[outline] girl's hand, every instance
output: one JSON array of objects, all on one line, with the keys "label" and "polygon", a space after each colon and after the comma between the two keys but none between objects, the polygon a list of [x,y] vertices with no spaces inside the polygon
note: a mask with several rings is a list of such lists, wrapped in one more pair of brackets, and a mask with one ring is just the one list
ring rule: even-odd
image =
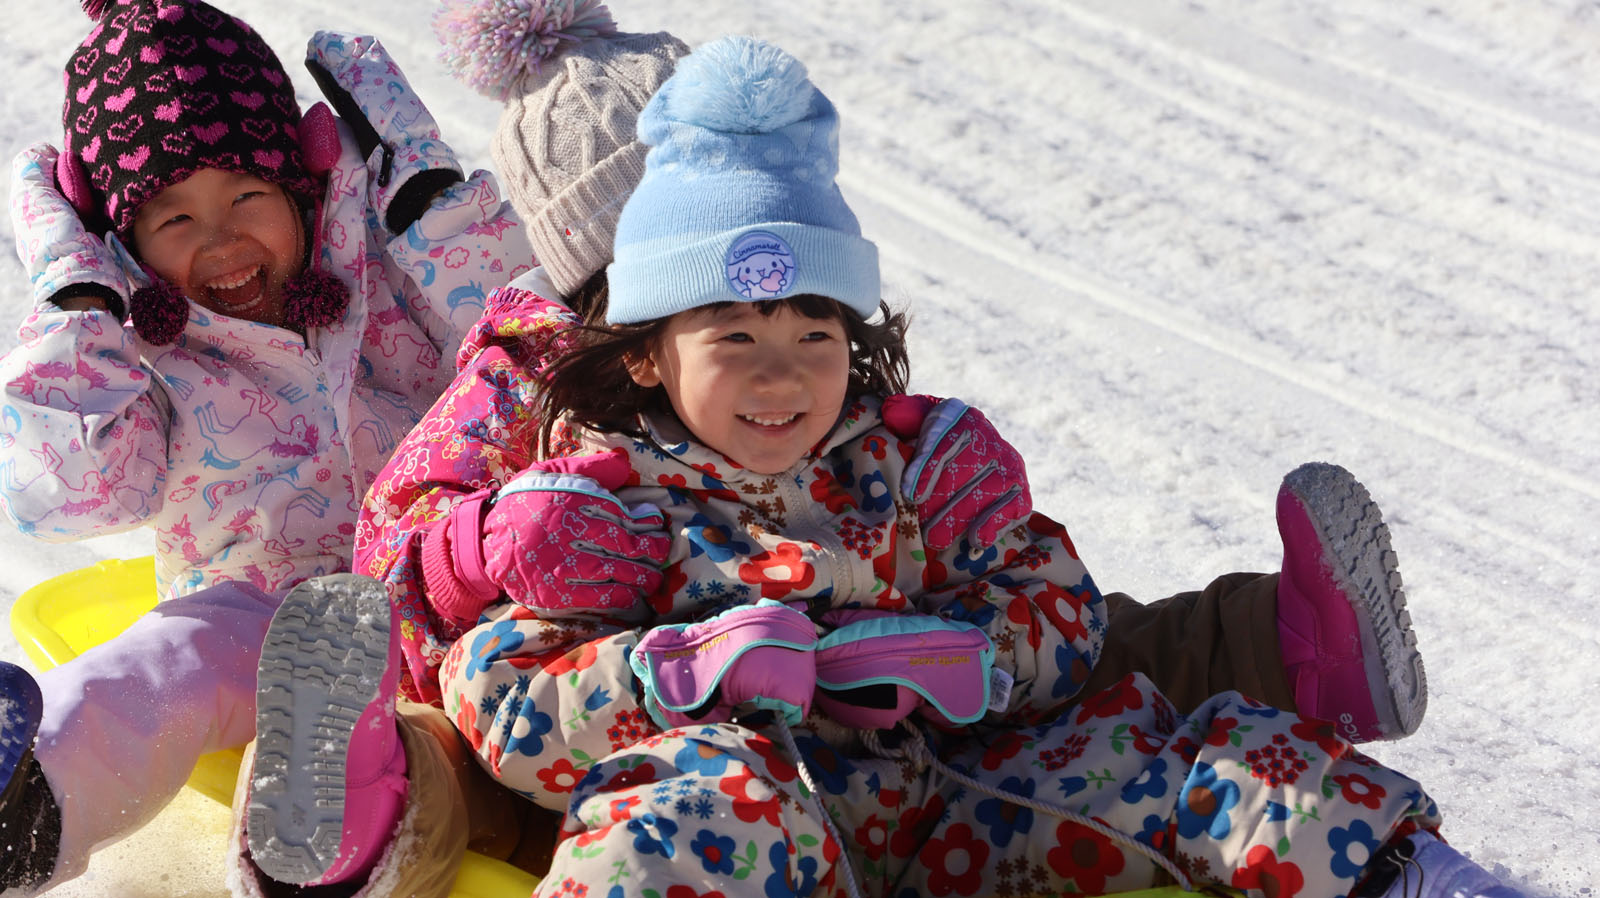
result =
[{"label": "girl's hand", "polygon": [[[888,730],[914,711],[943,726],[962,726],[981,720],[990,705],[995,652],[987,635],[975,625],[925,614],[889,612],[872,609],[838,609],[823,614],[822,622],[835,628],[820,640],[815,651],[816,704],[832,721],[857,729]],[[998,710],[1004,710],[1004,698],[1000,698]]]},{"label": "girl's hand", "polygon": [[57,166],[61,164],[59,151],[48,143],[38,143],[22,151],[13,162],[10,206],[18,252],[32,283],[35,309],[109,309],[121,317],[129,292],[128,276],[118,256],[86,228],[76,210],[57,186]]},{"label": "girl's hand", "polygon": [[790,726],[798,725],[810,711],[815,689],[816,625],[802,612],[768,598],[751,605],[735,606],[701,622],[657,626],[645,633],[629,656],[629,664],[643,690],[645,709],[662,729],[730,721],[741,712],[763,710],[780,714]]},{"label": "girl's hand", "polygon": [[670,543],[661,512],[648,504],[629,509],[610,492],[624,485],[632,470],[625,454],[620,451],[537,463],[491,496],[487,492],[474,495],[453,508],[447,520],[436,526],[424,542],[423,567],[428,594],[439,611],[468,622],[500,594],[549,616],[628,610],[660,585]]},{"label": "girl's hand", "polygon": [[1025,467],[1020,454],[998,434],[983,414],[958,399],[938,399],[932,396],[900,394],[885,398],[882,417],[889,430],[905,441],[916,440],[916,451],[902,478],[901,491],[915,503],[922,522],[926,546],[941,552],[965,537],[973,547],[991,546],[1002,532],[1025,521],[1032,512]]},{"label": "girl's hand", "polygon": [[66,311],[107,311],[109,307],[107,302],[103,296],[92,293],[82,292],[76,293],[69,288],[56,294],[53,301],[56,306]]},{"label": "girl's hand", "polygon": [[379,41],[372,36],[319,31],[307,43],[307,65],[330,104],[355,134],[359,148],[367,155],[372,174],[368,189],[374,207],[392,235],[404,233],[445,189],[462,179],[462,171],[452,149],[442,139],[435,120]]}]

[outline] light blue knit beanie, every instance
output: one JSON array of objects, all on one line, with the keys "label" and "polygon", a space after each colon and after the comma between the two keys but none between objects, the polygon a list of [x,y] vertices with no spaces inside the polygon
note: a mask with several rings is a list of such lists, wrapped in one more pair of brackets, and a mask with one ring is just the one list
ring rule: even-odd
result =
[{"label": "light blue knit beanie", "polygon": [[608,268],[608,321],[613,324],[639,323],[722,301],[756,301],[814,293],[831,298],[870,319],[881,299],[876,245],[860,237],[860,227],[837,187],[838,118],[833,104],[812,85],[801,62],[775,46],[750,37],[725,37],[702,46],[684,59],[642,111],[638,121],[639,139],[650,147],[643,178],[622,211],[617,225],[614,260]]}]

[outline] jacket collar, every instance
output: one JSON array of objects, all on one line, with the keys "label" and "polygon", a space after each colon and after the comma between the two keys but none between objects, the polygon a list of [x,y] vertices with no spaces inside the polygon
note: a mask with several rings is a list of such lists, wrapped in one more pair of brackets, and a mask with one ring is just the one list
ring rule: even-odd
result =
[{"label": "jacket collar", "polygon": [[[756,474],[741,467],[721,453],[695,440],[684,425],[673,415],[660,413],[647,413],[640,416],[639,423],[646,436],[646,442],[656,450],[658,457],[669,459],[725,483],[757,482],[777,475]],[[819,457],[833,451],[879,423],[881,419],[881,397],[867,394],[846,405],[835,425],[824,439],[785,474],[798,478]]]}]

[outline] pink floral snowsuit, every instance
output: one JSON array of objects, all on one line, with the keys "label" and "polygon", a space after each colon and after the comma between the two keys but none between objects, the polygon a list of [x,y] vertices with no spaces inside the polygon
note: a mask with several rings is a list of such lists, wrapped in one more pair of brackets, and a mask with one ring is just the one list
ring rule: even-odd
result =
[{"label": "pink floral snowsuit", "polygon": [[[1151,885],[1163,876],[1149,858],[1079,825],[961,785],[915,759],[879,756],[816,711],[795,733],[804,762],[845,845],[830,836],[775,730],[728,723],[657,731],[644,710],[626,655],[650,625],[698,619],[727,604],[767,598],[938,615],[981,627],[996,648],[995,665],[1015,680],[1007,701],[970,729],[926,734],[940,758],[986,785],[1092,816],[1173,859],[1198,882],[1221,882],[1256,894],[1348,894],[1368,855],[1400,827],[1436,823],[1434,807],[1414,782],[1357,754],[1328,727],[1225,693],[1183,717],[1139,674],[1066,710],[1096,660],[1104,628],[1103,602],[1061,526],[1038,514],[993,545],[929,552],[913,507],[897,490],[912,449],[882,426],[874,397],[852,406],[819,453],[779,477],[744,472],[670,422],[647,418],[648,438],[583,433],[560,449],[568,454],[620,448],[628,453],[638,482],[617,492],[629,506],[648,501],[662,509],[674,539],[664,586],[633,616],[607,620],[543,620],[509,601],[494,605],[440,657],[436,648],[461,630],[432,612],[414,580],[401,596],[414,688],[441,701],[490,773],[542,806],[566,812],[562,841],[537,895],[641,896],[846,894],[837,855],[847,849],[869,895],[988,895],[1119,891]],[[487,319],[464,352],[461,376],[399,451],[389,477],[369,496],[358,550],[364,569],[407,580],[427,527],[460,495],[508,482],[536,456],[530,398],[564,311],[532,295],[507,289],[491,297]]]}]

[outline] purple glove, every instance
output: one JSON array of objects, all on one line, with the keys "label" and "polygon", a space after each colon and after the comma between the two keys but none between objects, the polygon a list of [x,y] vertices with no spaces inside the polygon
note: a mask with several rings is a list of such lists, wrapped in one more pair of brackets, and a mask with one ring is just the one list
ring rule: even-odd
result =
[{"label": "purple glove", "polygon": [[882,416],[888,429],[903,440],[917,440],[916,451],[902,478],[901,491],[914,502],[921,517],[926,545],[935,552],[948,549],[964,536],[973,547],[991,546],[1002,532],[1026,520],[1032,511],[1024,463],[1019,453],[998,434],[983,414],[958,399],[939,400],[931,396],[899,394],[884,399]]},{"label": "purple glove", "polygon": [[843,624],[822,638],[816,649],[816,705],[836,723],[860,729],[889,729],[915,710],[939,724],[962,725],[977,721],[986,713],[990,700],[990,680],[995,653],[989,638],[977,626],[930,615],[906,615],[866,610],[828,612],[823,622]]},{"label": "purple glove", "polygon": [[468,622],[500,594],[548,616],[626,610],[659,587],[670,544],[660,510],[647,504],[629,508],[609,491],[622,487],[632,472],[625,452],[617,451],[580,457],[556,459],[535,464],[497,492],[479,491],[454,507],[446,519],[429,533],[423,547],[423,568],[429,596],[438,611]]},{"label": "purple glove", "polygon": [[645,708],[663,729],[702,723],[726,722],[742,706],[777,711],[791,726],[799,723],[809,711],[814,689],[815,625],[805,615],[782,603],[765,598],[752,606],[737,606],[701,622],[660,626],[650,630],[631,652],[629,662],[645,693]]}]

